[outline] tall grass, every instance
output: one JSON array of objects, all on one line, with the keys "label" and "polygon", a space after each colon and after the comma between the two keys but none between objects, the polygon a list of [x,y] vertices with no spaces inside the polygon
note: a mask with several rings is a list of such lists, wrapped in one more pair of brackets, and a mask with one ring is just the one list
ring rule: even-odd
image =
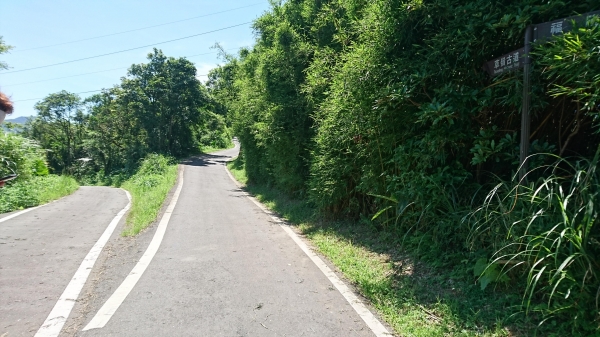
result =
[{"label": "tall grass", "polygon": [[127,226],[122,234],[126,236],[136,235],[155,220],[162,205],[168,193],[175,183],[177,176],[177,165],[172,158],[168,158],[157,154],[149,154],[143,161],[138,171],[120,186],[129,191],[132,196],[132,206],[127,219]]},{"label": "tall grass", "polygon": [[79,186],[73,177],[63,176],[49,175],[47,176],[40,176],[32,177],[26,180],[19,180],[6,186],[5,188],[0,189],[0,213],[9,212],[25,208],[37,206],[70,194],[77,190]]},{"label": "tall grass", "polygon": [[597,169],[600,153],[600,146],[593,160],[578,160],[573,163],[560,158],[552,165],[533,169],[528,175],[542,176],[526,186],[515,183],[499,183],[487,196],[483,205],[471,214],[473,220],[469,242],[472,249],[488,246],[494,247],[494,252],[485,270],[481,272],[482,278],[486,277],[486,270],[502,270],[498,277],[508,277],[524,281],[522,307],[526,314],[539,314],[541,324],[548,323],[553,324],[568,323],[572,328],[571,334],[600,334],[600,226],[598,222],[600,179]]}]

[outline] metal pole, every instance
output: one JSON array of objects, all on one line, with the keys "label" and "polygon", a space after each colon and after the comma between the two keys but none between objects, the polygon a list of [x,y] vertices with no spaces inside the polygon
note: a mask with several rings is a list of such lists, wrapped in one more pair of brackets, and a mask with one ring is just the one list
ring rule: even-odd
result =
[{"label": "metal pole", "polygon": [[527,156],[529,155],[530,119],[531,85],[530,81],[531,67],[531,59],[530,54],[532,47],[534,25],[531,25],[526,28],[525,37],[525,51],[524,66],[523,89],[522,112],[521,132],[520,151],[520,160],[519,181],[522,182],[527,170]]}]

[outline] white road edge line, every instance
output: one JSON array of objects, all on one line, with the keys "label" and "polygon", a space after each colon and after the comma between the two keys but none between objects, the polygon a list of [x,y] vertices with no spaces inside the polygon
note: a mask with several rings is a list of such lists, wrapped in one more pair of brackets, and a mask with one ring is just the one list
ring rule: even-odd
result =
[{"label": "white road edge line", "polygon": [[[292,239],[304,252],[323,273],[338,290],[358,314],[377,337],[388,337],[392,335],[364,304],[350,289],[323,261],[318,255],[311,250],[301,238],[281,219],[265,207],[251,195],[247,194],[246,196],[265,213],[269,215]],[[232,175],[225,164],[224,166],[228,175],[235,184],[241,188],[242,186]]]},{"label": "white road edge line", "polygon": [[68,195],[41,205],[30,208],[28,208],[13,214],[0,219],[0,223],[11,219],[16,217],[34,210],[51,204],[60,200],[67,197]]},{"label": "white road edge line", "polygon": [[179,197],[183,184],[183,174],[185,166],[181,166],[179,174],[179,183],[171,201],[161,219],[153,238],[145,252],[138,262],[122,283],[100,309],[88,324],[84,327],[83,331],[100,328],[104,327],[115,313],[139,280],[147,268],[157,252],[164,237],[169,221]]},{"label": "white road edge line", "polygon": [[128,203],[113,219],[98,240],[91,249],[82,262],[78,269],[46,319],[35,335],[35,337],[55,337],[59,335],[84,285],[98,257],[114,231],[118,223],[131,206],[131,196],[128,191],[124,190],[128,199]]},{"label": "white road edge line", "polygon": [[0,223],[9,220],[18,216],[22,214],[26,213],[44,206],[48,204],[43,204],[45,205],[42,205],[26,209],[13,214],[0,219]]}]

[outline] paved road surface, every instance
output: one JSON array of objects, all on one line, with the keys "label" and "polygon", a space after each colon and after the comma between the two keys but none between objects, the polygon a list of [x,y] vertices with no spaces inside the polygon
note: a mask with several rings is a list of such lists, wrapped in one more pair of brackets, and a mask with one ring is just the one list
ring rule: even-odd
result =
[{"label": "paved road surface", "polygon": [[123,190],[105,187],[82,187],[70,196],[12,219],[0,223],[0,336],[10,337],[15,336],[33,336],[41,326],[84,258],[115,216],[129,202]]},{"label": "paved road surface", "polygon": [[[81,331],[130,272],[154,234],[156,225],[134,239],[121,238],[115,233],[100,258],[62,333],[65,336],[320,336],[375,336],[364,322],[325,276],[278,224],[251,202],[231,180],[223,167],[224,161],[237,153],[238,148],[196,158],[184,163],[184,185],[158,252],[139,281],[104,328]],[[61,290],[57,285],[55,292],[36,290],[20,307],[37,307],[42,297],[47,296],[39,310],[42,322]],[[7,337],[33,331],[41,323],[39,319],[27,323],[27,328],[11,313],[12,329]],[[46,273],[48,260],[40,261],[29,253],[23,253],[22,259],[29,259],[31,265],[41,264],[38,274]],[[56,237],[75,235],[88,225],[70,224],[71,230]],[[9,281],[2,280],[2,299],[4,302],[4,287],[23,277],[23,270]],[[77,240],[81,246],[92,243],[99,234],[100,228],[92,236]],[[114,200],[116,212],[126,201],[124,195]],[[77,212],[66,213],[55,211],[65,217],[76,215]],[[3,329],[6,313],[4,309],[0,313]],[[36,277],[31,282],[32,290],[40,279]],[[41,279],[49,281],[50,275],[41,275]]]}]

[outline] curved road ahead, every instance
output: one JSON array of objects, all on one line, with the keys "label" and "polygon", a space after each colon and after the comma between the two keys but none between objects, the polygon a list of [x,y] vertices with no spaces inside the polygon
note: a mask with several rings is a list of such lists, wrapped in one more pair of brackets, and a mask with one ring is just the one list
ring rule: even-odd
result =
[{"label": "curved road ahead", "polygon": [[[135,238],[124,238],[119,235],[123,225],[121,221],[98,259],[62,331],[62,336],[376,336],[325,275],[271,216],[265,213],[246,196],[229,177],[223,165],[226,160],[237,154],[238,147],[214,154],[201,156],[182,163],[183,183],[178,200],[172,211],[168,226],[156,254],[139,280],[101,328],[94,327],[93,319],[106,302],[115,299],[113,295],[139,261],[160,226],[155,225]],[[85,256],[112,219],[128,202],[123,190],[95,187],[83,187],[73,195],[0,224],[0,337],[33,336],[40,327]]]}]

